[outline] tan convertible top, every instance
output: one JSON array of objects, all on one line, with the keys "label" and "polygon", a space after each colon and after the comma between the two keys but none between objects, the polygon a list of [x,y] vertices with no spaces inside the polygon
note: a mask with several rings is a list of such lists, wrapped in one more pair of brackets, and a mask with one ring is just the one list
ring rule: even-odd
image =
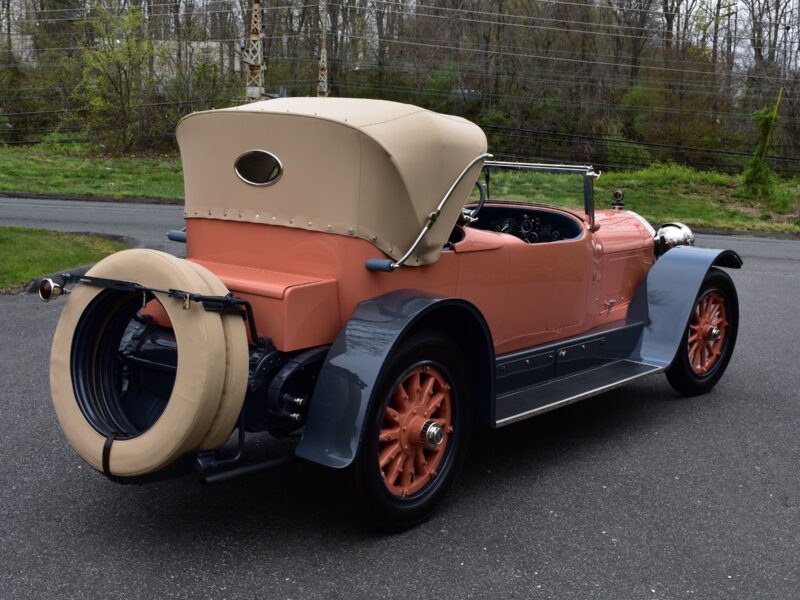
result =
[{"label": "tan convertible top", "polygon": [[[177,137],[183,159],[187,218],[210,218],[277,225],[356,236],[369,241],[396,260],[413,244],[426,220],[464,168],[487,148],[486,137],[479,127],[463,118],[439,114],[415,106],[379,100],[335,98],[287,98],[252,103],[234,108],[199,112],[187,116],[178,124]],[[459,184],[426,239],[406,264],[413,265],[435,262],[481,169],[479,161]],[[282,161],[283,175],[270,186],[255,186],[240,180],[233,168],[238,157],[252,150],[264,150]]]}]

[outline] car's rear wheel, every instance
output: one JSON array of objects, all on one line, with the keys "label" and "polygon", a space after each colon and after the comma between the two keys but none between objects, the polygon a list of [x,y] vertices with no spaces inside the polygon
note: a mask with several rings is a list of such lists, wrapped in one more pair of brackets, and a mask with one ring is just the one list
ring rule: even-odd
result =
[{"label": "car's rear wheel", "polygon": [[428,518],[456,479],[465,458],[471,432],[471,421],[468,376],[463,356],[455,342],[443,333],[430,331],[413,335],[405,341],[387,362],[367,417],[361,448],[352,470],[357,495],[364,514],[375,526],[386,531],[399,531],[413,526]]},{"label": "car's rear wheel", "polygon": [[705,278],[696,299],[677,354],[672,365],[666,370],[666,375],[673,388],[685,395],[690,396],[706,393],[714,387],[723,374],[730,360],[736,341],[738,329],[738,299],[733,282],[726,273],[717,269],[711,269]]}]

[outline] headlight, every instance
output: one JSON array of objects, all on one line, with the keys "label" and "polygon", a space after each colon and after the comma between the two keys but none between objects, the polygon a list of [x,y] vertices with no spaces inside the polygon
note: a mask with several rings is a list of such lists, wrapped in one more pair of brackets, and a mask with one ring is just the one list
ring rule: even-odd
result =
[{"label": "headlight", "polygon": [[666,223],[656,232],[655,239],[656,254],[660,256],[668,250],[681,245],[695,246],[695,236],[689,227],[681,223]]}]

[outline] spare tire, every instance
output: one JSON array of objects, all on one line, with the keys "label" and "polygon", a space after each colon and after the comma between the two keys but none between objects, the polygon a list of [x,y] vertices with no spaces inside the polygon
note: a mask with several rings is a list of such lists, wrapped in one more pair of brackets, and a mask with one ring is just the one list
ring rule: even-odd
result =
[{"label": "spare tire", "polygon": [[[231,414],[241,408],[246,383],[247,347],[242,317],[207,312],[197,303],[188,304],[158,291],[152,295],[163,307],[172,324],[177,352],[173,383],[168,394],[144,422],[131,412],[139,409],[126,399],[124,369],[119,358],[120,344],[139,308],[148,298],[141,294],[76,284],[66,301],[53,341],[51,360],[51,391],[56,414],[68,440],[81,457],[98,470],[103,470],[103,447],[110,435],[115,437],[109,456],[108,471],[118,477],[134,477],[161,470],[183,455],[211,442],[224,443],[222,430],[231,422]],[[175,289],[207,295],[224,295],[228,290],[214,275],[201,267],[158,251],[137,249],[111,255],[93,267],[86,276],[136,282],[145,287],[166,290]],[[220,408],[225,396],[225,409]]]},{"label": "spare tire", "polygon": [[[246,328],[242,317],[238,314],[229,313],[221,315],[225,341],[225,376],[219,406],[210,428],[197,447],[198,450],[209,450],[219,448],[226,442],[234,428],[241,412],[248,384],[249,364],[249,351]],[[230,291],[219,278],[203,266],[187,261],[207,284],[213,295],[226,296]]]}]

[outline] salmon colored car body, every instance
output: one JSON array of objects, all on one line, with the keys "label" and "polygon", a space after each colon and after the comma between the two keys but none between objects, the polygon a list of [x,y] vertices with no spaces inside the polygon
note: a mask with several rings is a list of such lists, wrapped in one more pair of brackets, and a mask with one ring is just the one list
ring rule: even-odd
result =
[{"label": "salmon colored car body", "polygon": [[[43,282],[42,299],[69,294],[53,343],[51,385],[56,412],[69,441],[87,462],[116,482],[142,482],[196,469],[206,482],[221,482],[299,458],[346,472],[366,517],[385,530],[401,530],[425,520],[458,477],[474,427],[501,427],[586,398],[647,375],[664,371],[676,391],[689,396],[710,391],[722,375],[735,345],[739,304],[732,280],[720,267],[738,268],[742,261],[731,251],[696,248],[690,229],[676,222],[655,230],[642,217],[624,209],[620,192],[610,209],[596,210],[592,184],[599,175],[591,166],[512,163],[492,160],[482,130],[466,120],[386,101],[300,98],[268,101],[190,115],[178,127],[186,188],[185,230],[169,232],[172,239],[186,242],[186,260],[149,250],[127,250],[103,260],[84,276]],[[491,198],[490,173],[507,169],[556,173],[583,180],[583,210]],[[300,437],[291,458],[248,461],[247,432]],[[220,450],[235,431],[235,449]],[[476,185],[480,199],[464,205]]]}]

